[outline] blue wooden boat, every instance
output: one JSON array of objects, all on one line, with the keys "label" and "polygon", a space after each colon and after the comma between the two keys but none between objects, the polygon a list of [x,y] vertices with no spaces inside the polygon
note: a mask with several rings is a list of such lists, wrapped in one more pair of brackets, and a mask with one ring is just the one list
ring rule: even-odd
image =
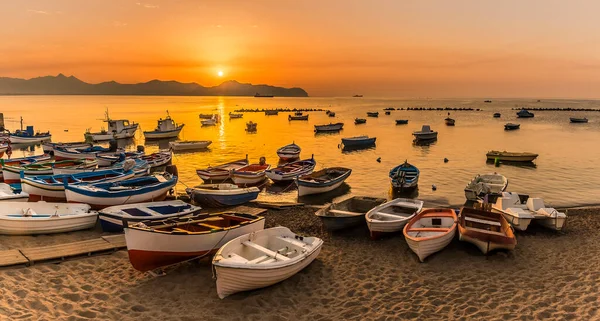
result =
[{"label": "blue wooden boat", "polygon": [[23,130],[23,118],[21,117],[20,121],[21,129],[9,134],[9,141],[14,144],[25,144],[40,143],[44,141],[48,141],[51,140],[51,136],[50,132],[41,133],[39,132],[34,133],[34,129],[33,126],[26,126],[26,130]]},{"label": "blue wooden boat", "polygon": [[234,184],[206,184],[186,189],[186,192],[195,203],[208,207],[222,207],[239,205],[250,201],[256,199],[260,192],[259,188],[255,187],[241,188]]},{"label": "blue wooden boat", "polygon": [[355,136],[357,137],[342,138],[341,140],[344,147],[355,147],[370,146],[375,144],[376,138],[377,137],[359,136]]},{"label": "blue wooden boat", "polygon": [[405,161],[404,163],[397,166],[390,170],[389,176],[393,187],[402,189],[413,188],[417,186],[420,173],[417,167]]},{"label": "blue wooden boat", "polygon": [[143,221],[165,219],[171,217],[178,217],[196,214],[200,212],[201,208],[184,202],[180,200],[168,201],[144,203],[130,204],[107,207],[99,212],[99,221],[104,232],[123,232],[123,222],[124,218],[128,222],[138,222]]}]

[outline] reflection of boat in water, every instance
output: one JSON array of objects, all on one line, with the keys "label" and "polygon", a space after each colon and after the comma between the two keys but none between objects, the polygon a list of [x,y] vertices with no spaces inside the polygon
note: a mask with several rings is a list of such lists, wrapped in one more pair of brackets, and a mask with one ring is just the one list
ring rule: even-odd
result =
[{"label": "reflection of boat in water", "polygon": [[[500,162],[501,165],[516,166],[514,167],[529,168],[534,169],[538,166],[533,162],[522,162],[506,161],[504,160]],[[495,161],[493,160],[488,159],[485,164],[491,165],[495,165]]]}]

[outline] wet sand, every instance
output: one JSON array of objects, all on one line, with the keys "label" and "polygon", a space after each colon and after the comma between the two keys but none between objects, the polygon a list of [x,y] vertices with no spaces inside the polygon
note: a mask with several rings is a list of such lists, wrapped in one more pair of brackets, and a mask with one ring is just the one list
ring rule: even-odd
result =
[{"label": "wet sand", "polygon": [[[570,210],[566,231],[557,233],[533,225],[528,232],[517,234],[518,244],[514,252],[497,252],[485,257],[472,245],[454,240],[445,250],[430,257],[422,264],[408,248],[401,233],[375,241],[369,240],[367,226],[331,235],[324,234],[312,208],[299,208],[283,211],[268,211],[266,226],[284,225],[301,234],[321,236],[326,241],[321,254],[310,266],[292,278],[269,288],[233,295],[221,301],[217,296],[209,259],[186,263],[167,270],[167,276],[155,276],[134,270],[129,263],[126,250],[111,254],[71,259],[58,264],[43,263],[28,267],[8,267],[0,270],[0,320],[58,319],[75,320],[327,320],[353,319],[386,320],[408,319],[431,320],[453,319],[514,320],[569,319],[590,320],[600,318],[598,307],[600,300],[600,209],[586,209]],[[59,243],[97,237],[102,233],[98,230],[50,236],[28,237],[0,236],[0,249]]]}]

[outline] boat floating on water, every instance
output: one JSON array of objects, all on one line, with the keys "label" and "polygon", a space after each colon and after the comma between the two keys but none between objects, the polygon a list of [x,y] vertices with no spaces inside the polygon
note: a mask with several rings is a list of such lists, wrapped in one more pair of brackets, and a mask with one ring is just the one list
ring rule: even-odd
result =
[{"label": "boat floating on water", "polygon": [[86,204],[73,204],[57,203],[35,202],[0,202],[0,234],[15,235],[23,235],[46,234],[68,232],[91,228],[95,226],[97,219],[98,213],[94,211],[90,211],[90,206]]},{"label": "boat floating on water", "polygon": [[565,213],[560,212],[553,208],[545,207],[543,199],[539,198],[530,198],[529,195],[512,192],[503,192],[492,207],[492,211],[502,214],[507,221],[516,229],[522,231],[526,230],[530,223],[533,221],[545,227],[555,230],[562,230],[567,219]]},{"label": "boat floating on water", "polygon": [[440,251],[448,245],[455,237],[457,226],[457,215],[453,209],[438,209],[424,209],[409,221],[404,227],[403,232],[406,242],[414,253],[418,256],[422,263],[427,257],[436,252]]},{"label": "boat floating on water", "polygon": [[260,191],[258,187],[251,187],[241,188],[233,184],[225,184],[207,184],[199,185],[193,188],[187,188],[186,192],[195,203],[208,207],[223,207],[240,205],[256,199]]},{"label": "boat floating on water", "polygon": [[316,161],[312,158],[310,159],[300,160],[279,166],[275,168],[266,170],[266,175],[272,180],[276,183],[287,182],[293,181],[297,177],[308,174],[312,173],[316,165]]},{"label": "boat floating on water", "polygon": [[300,197],[308,195],[324,193],[331,191],[339,187],[351,174],[352,170],[348,168],[338,167],[332,167],[320,170],[307,175],[300,176],[295,180],[298,187],[298,196]]},{"label": "boat floating on water", "polygon": [[344,147],[348,147],[352,148],[353,147],[370,146],[374,145],[376,141],[376,137],[369,137],[365,135],[366,136],[358,136],[346,138],[342,138],[341,141]]},{"label": "boat floating on water", "polygon": [[152,220],[158,220],[181,216],[198,214],[202,208],[184,202],[180,200],[167,201],[129,204],[108,207],[99,211],[99,221],[104,232],[123,232],[123,221],[124,219],[131,223]]},{"label": "boat floating on water", "polygon": [[501,161],[518,162],[533,162],[538,156],[538,154],[526,152],[517,152],[497,151],[491,150],[486,155],[487,159],[493,161],[497,159]]},{"label": "boat floating on water", "polygon": [[431,130],[430,126],[428,125],[423,125],[421,131],[417,131],[413,132],[413,137],[414,135],[416,140],[433,140],[437,139],[438,132]]},{"label": "boat floating on water", "polygon": [[105,118],[106,119],[102,120],[108,124],[108,130],[104,130],[104,129],[99,132],[95,132],[93,133],[88,130],[84,135],[87,141],[107,141],[113,139],[123,139],[130,138],[134,137],[135,133],[140,125],[134,122],[130,124],[129,120],[114,120],[109,117],[108,108],[105,113]]},{"label": "boat floating on water", "polygon": [[494,113],[493,116],[495,118],[500,118],[501,117],[501,113]]},{"label": "boat floating on water", "polygon": [[512,229],[502,214],[479,210],[463,207],[460,212],[458,222],[459,240],[471,243],[478,247],[483,254],[487,254],[491,251],[498,249],[508,250],[512,250],[516,247],[517,241]]},{"label": "boat floating on water", "polygon": [[14,183],[20,183],[22,177],[26,177],[44,175],[52,175],[55,169],[68,169],[72,168],[95,169],[98,164],[96,160],[62,160],[64,161],[41,162],[37,162],[22,165],[20,164],[13,165],[7,164],[2,167],[2,176],[5,183],[13,184]]},{"label": "boat floating on water", "polygon": [[408,124],[409,120],[401,119],[397,119],[399,120],[395,120],[397,126],[398,125]]},{"label": "boat floating on water", "polygon": [[40,143],[46,141],[50,141],[52,136],[49,132],[34,132],[34,126],[26,126],[26,130],[23,130],[23,119],[21,116],[20,121],[21,126],[20,130],[16,130],[15,132],[9,134],[9,141],[14,144],[31,144]]},{"label": "boat floating on water", "polygon": [[414,188],[418,185],[418,181],[420,173],[419,169],[415,166],[405,161],[405,162],[397,166],[390,170],[389,175],[391,183],[394,188],[398,188],[405,189]]},{"label": "boat floating on water", "polygon": [[277,154],[281,160],[286,161],[294,160],[299,158],[301,150],[300,146],[296,145],[294,142],[291,144],[289,144],[282,147],[277,150]]},{"label": "boat floating on water", "polygon": [[519,112],[515,113],[517,114],[517,118],[533,118],[534,116],[534,114],[523,108]]},{"label": "boat floating on water", "polygon": [[520,124],[512,123],[508,123],[504,125],[504,129],[507,130],[515,130],[520,129]]},{"label": "boat floating on water", "polygon": [[246,131],[249,132],[256,132],[257,130],[257,123],[250,121],[246,123]]},{"label": "boat floating on water", "polygon": [[401,231],[404,226],[418,213],[420,212],[423,206],[423,201],[403,198],[397,198],[371,209],[366,215],[366,221],[371,234],[371,238],[375,239],[383,233],[391,233]]},{"label": "boat floating on water", "polygon": [[378,117],[379,113],[380,112],[367,112],[367,116],[370,117]]},{"label": "boat floating on water", "polygon": [[456,123],[455,119],[453,119],[449,117],[448,116],[445,120],[445,124],[448,126],[455,126],[455,121]]},{"label": "boat floating on water", "polygon": [[243,114],[241,113],[238,114],[230,112],[229,114],[229,118],[232,119],[234,119],[243,118]]},{"label": "boat floating on water", "polygon": [[488,202],[493,203],[497,197],[501,195],[507,189],[508,181],[505,176],[495,173],[489,173],[491,174],[476,175],[467,185],[464,190],[466,199],[472,201],[483,200],[487,195],[488,199]]},{"label": "boat floating on water", "polygon": [[316,132],[334,132],[339,131],[343,129],[344,123],[329,123],[331,124],[323,125],[314,125],[315,131]]},{"label": "boat floating on water", "polygon": [[368,121],[365,119],[359,118],[355,118],[355,124],[364,124]]},{"label": "boat floating on water", "polygon": [[323,207],[316,211],[315,215],[320,218],[323,225],[327,230],[332,231],[339,230],[351,227],[365,224],[365,214],[373,208],[386,202],[386,199],[361,196],[354,196],[335,202],[326,204]]},{"label": "boat floating on water", "polygon": [[296,120],[308,120],[309,116],[308,114],[304,115],[301,113],[297,113],[294,115],[288,115],[288,119],[289,121]]},{"label": "boat floating on water", "polygon": [[588,123],[588,119],[584,117],[585,118],[579,118],[571,117],[570,120],[571,123]]},{"label": "boat floating on water", "polygon": [[167,110],[167,117],[164,119],[160,118],[157,122],[157,127],[152,131],[143,131],[145,139],[156,139],[173,138],[177,137],[185,125],[186,124],[176,124],[172,119]]},{"label": "boat floating on water", "polygon": [[197,150],[206,149],[211,143],[212,145],[212,141],[208,140],[204,140],[202,141],[179,141],[169,142],[169,146],[171,150],[176,151],[184,151]]}]

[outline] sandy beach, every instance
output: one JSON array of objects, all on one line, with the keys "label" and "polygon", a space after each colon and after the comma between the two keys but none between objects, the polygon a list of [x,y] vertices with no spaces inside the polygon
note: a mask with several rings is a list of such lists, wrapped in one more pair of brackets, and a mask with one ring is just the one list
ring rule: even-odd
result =
[{"label": "sandy beach", "polygon": [[[270,210],[265,214],[268,226],[285,225],[300,234],[320,236],[326,241],[321,254],[312,264],[294,277],[272,287],[234,295],[222,300],[217,297],[209,259],[186,263],[167,270],[166,276],[155,276],[134,270],[129,263],[126,250],[104,255],[70,259],[60,263],[40,263],[30,267],[8,267],[0,270],[0,319],[9,320],[248,320],[331,320],[350,319],[387,320],[408,319],[431,320],[454,319],[512,320],[516,319],[531,320],[551,319],[586,320],[598,319],[600,268],[600,208],[569,210],[570,217],[565,231],[557,233],[533,225],[526,233],[518,233],[518,246],[514,252],[497,252],[485,257],[472,245],[455,240],[443,251],[428,258],[426,263],[420,263],[408,247],[401,233],[375,241],[369,240],[367,226],[330,235],[323,233],[320,222],[314,215],[315,208],[297,208],[283,211]],[[98,237],[102,231],[96,230],[57,235],[32,237],[0,236],[0,249],[45,245]]]}]

